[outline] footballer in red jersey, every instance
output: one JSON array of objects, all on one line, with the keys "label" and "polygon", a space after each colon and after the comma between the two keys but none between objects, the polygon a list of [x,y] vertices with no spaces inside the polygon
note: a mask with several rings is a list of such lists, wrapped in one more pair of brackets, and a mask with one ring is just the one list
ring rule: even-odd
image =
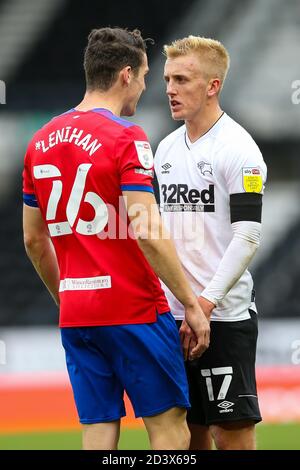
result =
[{"label": "footballer in red jersey", "polygon": [[[154,322],[157,313],[164,313],[170,310],[157,277],[135,241],[128,231],[129,222],[125,208],[122,204],[122,191],[134,190],[152,192],[153,160],[151,148],[142,129],[104,109],[93,109],[86,112],[72,110],[55,118],[35,134],[29,146],[25,159],[24,182],[24,202],[39,207],[48,227],[57,256],[60,272],[60,326],[90,326]],[[110,234],[110,224],[114,229]]]},{"label": "footballer in red jersey", "polygon": [[84,61],[87,90],[82,102],[75,108],[53,119],[35,134],[26,152],[24,171],[24,237],[27,254],[60,309],[60,325],[67,366],[80,421],[83,426],[83,449],[116,449],[118,444],[121,417],[125,415],[123,396],[125,390],[131,401],[136,415],[143,417],[153,449],[187,449],[190,441],[185,416],[189,405],[188,388],[179,336],[157,274],[185,307],[186,319],[195,334],[190,345],[183,345],[184,351],[191,351],[190,358],[198,357],[209,345],[209,325],[185,277],[172,241],[167,236],[161,221],[152,188],[153,158],[150,145],[143,129],[119,117],[134,115],[138,99],[145,88],[145,77],[148,67],[144,41],[139,32],[116,28],[104,28],[91,31]]}]

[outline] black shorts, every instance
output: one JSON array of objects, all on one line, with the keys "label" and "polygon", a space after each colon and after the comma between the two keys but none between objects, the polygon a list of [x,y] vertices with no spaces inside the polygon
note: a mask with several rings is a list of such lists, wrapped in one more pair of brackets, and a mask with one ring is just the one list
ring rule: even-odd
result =
[{"label": "black shorts", "polygon": [[[186,369],[189,385],[191,407],[188,411],[187,420],[190,424],[208,425],[231,421],[248,420],[256,422],[262,421],[258,403],[255,374],[255,366],[257,335],[257,314],[249,309],[251,319],[233,322],[225,322],[211,321],[211,330],[210,345],[207,351],[198,359],[194,361],[186,361]],[[177,321],[178,328],[182,321]]]}]

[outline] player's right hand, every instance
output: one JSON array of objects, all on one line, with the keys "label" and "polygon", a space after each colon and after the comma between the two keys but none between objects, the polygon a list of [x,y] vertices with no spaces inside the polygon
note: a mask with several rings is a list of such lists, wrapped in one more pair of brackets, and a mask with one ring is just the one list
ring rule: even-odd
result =
[{"label": "player's right hand", "polygon": [[196,304],[185,308],[185,319],[182,323],[179,332],[183,349],[184,359],[194,360],[201,356],[209,346],[210,338],[210,329],[209,322],[198,303]]}]

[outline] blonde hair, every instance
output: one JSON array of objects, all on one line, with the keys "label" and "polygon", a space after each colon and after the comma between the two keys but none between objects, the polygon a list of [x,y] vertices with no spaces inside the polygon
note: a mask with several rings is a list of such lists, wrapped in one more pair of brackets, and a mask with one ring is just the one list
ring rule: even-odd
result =
[{"label": "blonde hair", "polygon": [[190,35],[188,37],[174,41],[169,45],[164,45],[164,53],[167,58],[174,58],[194,53],[200,58],[201,62],[204,62],[204,66],[203,73],[208,79],[216,77],[221,80],[221,88],[224,82],[230,65],[230,58],[228,52],[221,42],[216,40],[204,37]]}]

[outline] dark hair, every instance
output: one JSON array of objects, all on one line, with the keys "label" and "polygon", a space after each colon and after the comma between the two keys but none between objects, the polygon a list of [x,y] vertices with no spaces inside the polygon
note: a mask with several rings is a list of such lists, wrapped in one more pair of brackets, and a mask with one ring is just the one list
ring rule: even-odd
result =
[{"label": "dark hair", "polygon": [[100,89],[104,91],[108,90],[116,81],[118,72],[127,65],[131,66],[134,72],[138,70],[142,63],[144,54],[146,50],[146,42],[142,37],[140,31],[136,29],[132,31],[126,29],[105,27],[100,29],[95,29],[91,31],[88,37],[88,44],[85,50],[84,59],[84,67],[86,79],[87,89],[90,90]]}]

